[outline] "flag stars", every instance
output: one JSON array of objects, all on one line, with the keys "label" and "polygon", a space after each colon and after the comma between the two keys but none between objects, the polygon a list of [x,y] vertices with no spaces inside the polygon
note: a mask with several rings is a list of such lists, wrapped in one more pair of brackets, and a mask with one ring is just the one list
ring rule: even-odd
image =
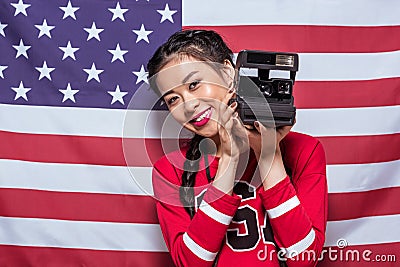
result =
[{"label": "flag stars", "polygon": [[35,25],[35,27],[39,29],[40,33],[39,31],[38,39],[39,38],[44,35],[49,36],[47,37],[52,38],[51,35],[50,31],[54,29],[55,27],[56,26],[52,26],[48,25],[46,19],[44,19],[42,25]]},{"label": "flag stars", "polygon": [[66,59],[68,57],[73,58],[71,59],[76,60],[75,55],[74,53],[78,50],[80,49],[78,48],[73,48],[70,41],[69,40],[66,47],[60,47],[58,48],[64,52],[64,54],[62,60]]},{"label": "flag stars", "polygon": [[74,18],[72,19],[76,20],[75,12],[80,9],[78,8],[80,7],[73,7],[70,0],[69,0],[67,6],[65,7],[60,7],[60,9],[64,12],[63,19],[63,20],[69,17]]},{"label": "flag stars", "polygon": [[70,84],[69,82],[66,89],[59,89],[60,92],[64,95],[63,98],[62,103],[63,103],[68,100],[70,100],[75,103],[76,103],[74,95],[80,91],[76,89],[72,89]]},{"label": "flag stars", "polygon": [[100,37],[99,34],[105,29],[97,28],[95,22],[93,22],[91,28],[84,28],[85,31],[89,33],[88,34],[87,41],[88,41],[93,38],[95,38],[99,41],[100,41]]},{"label": "flag stars", "polygon": [[116,91],[108,91],[109,94],[113,97],[111,103],[111,105],[118,101],[119,102],[124,105],[124,102],[123,97],[127,95],[128,93],[129,92],[120,91],[119,85],[118,84],[115,90]]},{"label": "flag stars", "polygon": [[172,16],[178,11],[176,10],[170,10],[169,7],[168,2],[165,6],[164,10],[157,10],[158,13],[162,15],[160,22],[161,23],[162,23],[167,20],[171,22],[172,23],[174,23],[173,18]]},{"label": "flag stars", "polygon": [[88,82],[93,79],[94,79],[99,82],[100,82],[99,75],[100,74],[105,70],[96,69],[95,63],[93,63],[90,69],[84,69],[84,70],[88,75],[87,82]]},{"label": "flag stars", "polygon": [[30,88],[25,88],[22,81],[21,81],[19,85],[19,87],[11,87],[12,90],[16,92],[16,94],[14,100],[16,100],[22,97],[24,99],[27,101],[28,101],[27,95],[26,94],[32,89]]},{"label": "flag stars", "polygon": [[4,79],[4,76],[3,71],[8,68],[8,66],[2,65],[0,67],[0,77]]},{"label": "flag stars", "polygon": [[124,63],[125,63],[124,58],[123,56],[129,51],[127,50],[121,50],[120,47],[119,43],[118,43],[115,49],[116,50],[108,50],[108,52],[110,52],[113,56],[111,62],[113,62],[118,59],[119,60]]},{"label": "flag stars", "polygon": [[119,19],[125,22],[124,13],[128,11],[128,9],[122,9],[119,2],[117,2],[116,7],[114,9],[110,8],[108,10],[113,13],[112,21],[113,21],[118,18]]},{"label": "flag stars", "polygon": [[141,67],[139,71],[137,72],[133,71],[133,74],[137,76],[137,79],[136,84],[137,84],[142,81],[145,81],[143,82],[148,83],[148,78],[147,80],[148,72],[146,72],[144,67],[142,64]]},{"label": "flag stars", "polygon": [[13,48],[17,50],[16,58],[17,58],[22,55],[26,58],[28,59],[27,50],[31,48],[31,46],[28,46],[24,45],[23,41],[21,38],[20,41],[19,45],[13,45]]},{"label": "flag stars", "polygon": [[37,69],[40,73],[39,80],[40,80],[45,77],[49,80],[51,81],[51,78],[50,73],[56,69],[54,68],[52,68],[48,67],[46,62],[45,60],[42,67],[36,67],[36,71]]},{"label": "flag stars", "polygon": [[9,25],[7,24],[2,24],[0,21],[0,34],[5,37],[4,29]]},{"label": "flag stars", "polygon": [[31,6],[30,4],[24,4],[23,0],[19,0],[19,2],[17,3],[11,3],[11,5],[15,8],[15,12],[14,16],[16,16],[21,13],[25,16],[27,16],[27,11],[25,10]]},{"label": "flag stars", "polygon": [[144,24],[141,24],[141,28],[138,30],[132,30],[137,36],[136,43],[137,43],[142,40],[147,41],[145,42],[149,43],[148,35],[152,33],[154,31],[146,30]]}]

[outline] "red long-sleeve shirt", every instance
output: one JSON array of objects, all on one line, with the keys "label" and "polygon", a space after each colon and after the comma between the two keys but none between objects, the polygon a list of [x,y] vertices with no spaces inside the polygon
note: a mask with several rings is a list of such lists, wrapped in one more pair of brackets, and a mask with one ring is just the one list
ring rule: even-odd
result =
[{"label": "red long-sleeve shirt", "polygon": [[[278,266],[277,250],[266,228],[271,226],[276,243],[281,251],[278,256],[287,259],[288,267],[303,266],[315,266],[324,243],[327,217],[327,190],[325,154],[322,146],[318,140],[307,135],[291,132],[280,142],[284,164],[291,170],[291,179],[287,177],[268,190],[264,190],[262,183],[256,188],[250,181],[257,164],[255,157],[250,157],[247,167],[240,180],[235,186],[233,195],[227,195],[208,183],[203,159],[201,160],[195,183],[196,213],[192,219],[183,207],[179,199],[179,194],[185,150],[173,152],[156,162],[153,169],[153,182],[154,192],[157,199],[157,211],[162,232],[168,248],[176,266],[210,267],[218,256],[217,266],[253,266]],[[210,173],[213,178],[218,167],[218,157],[210,163]]]}]

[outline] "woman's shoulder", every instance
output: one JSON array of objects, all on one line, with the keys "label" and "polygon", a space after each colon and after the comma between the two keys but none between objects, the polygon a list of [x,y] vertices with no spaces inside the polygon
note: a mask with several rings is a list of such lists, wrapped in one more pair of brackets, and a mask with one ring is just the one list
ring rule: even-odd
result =
[{"label": "woman's shoulder", "polygon": [[326,165],[325,156],[325,152],[321,143],[318,139],[309,135],[301,133],[295,132],[291,132],[282,140],[281,145],[282,154],[285,162],[294,172],[301,173],[306,169],[313,169],[315,172],[318,168],[318,173],[324,170]]},{"label": "woman's shoulder", "polygon": [[171,168],[175,168],[182,169],[185,160],[185,156],[187,148],[186,147],[170,152],[166,153],[153,164],[154,169],[155,168],[160,169]]},{"label": "woman's shoulder", "polygon": [[322,148],[323,150],[322,145],[318,139],[312,136],[305,134],[297,132],[289,132],[287,136],[281,141],[281,148],[286,151],[290,150],[291,153],[296,153],[294,154],[301,153],[311,153],[318,147]]},{"label": "woman's shoulder", "polygon": [[306,146],[310,146],[317,145],[319,142],[320,141],[316,138],[312,136],[302,133],[292,131],[288,133],[288,135],[281,141],[284,142],[286,145],[287,143],[301,145]]}]

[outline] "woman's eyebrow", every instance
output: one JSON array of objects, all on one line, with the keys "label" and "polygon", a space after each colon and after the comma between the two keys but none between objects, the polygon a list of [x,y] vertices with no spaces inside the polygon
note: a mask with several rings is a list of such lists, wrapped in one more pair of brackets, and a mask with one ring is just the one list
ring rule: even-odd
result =
[{"label": "woman's eyebrow", "polygon": [[173,93],[174,91],[172,90],[174,89],[170,90],[163,94],[161,97],[163,99],[168,95]]},{"label": "woman's eyebrow", "polygon": [[191,72],[182,80],[182,84],[184,84],[195,74],[199,72],[197,71],[193,71]]},{"label": "woman's eyebrow", "polygon": [[[195,74],[199,72],[200,71],[193,71],[191,72],[183,78],[182,83],[183,84],[184,84]],[[174,92],[172,88],[171,90],[168,91],[162,95],[162,99],[163,98],[168,95]]]}]

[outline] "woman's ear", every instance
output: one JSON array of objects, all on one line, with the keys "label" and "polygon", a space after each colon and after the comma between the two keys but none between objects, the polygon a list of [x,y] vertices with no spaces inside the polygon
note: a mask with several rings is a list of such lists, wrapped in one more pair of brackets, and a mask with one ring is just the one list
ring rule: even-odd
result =
[{"label": "woman's ear", "polygon": [[227,82],[229,88],[234,87],[236,83],[235,80],[236,79],[235,70],[233,66],[229,60],[225,60],[224,62],[223,71],[225,77],[224,77]]}]

